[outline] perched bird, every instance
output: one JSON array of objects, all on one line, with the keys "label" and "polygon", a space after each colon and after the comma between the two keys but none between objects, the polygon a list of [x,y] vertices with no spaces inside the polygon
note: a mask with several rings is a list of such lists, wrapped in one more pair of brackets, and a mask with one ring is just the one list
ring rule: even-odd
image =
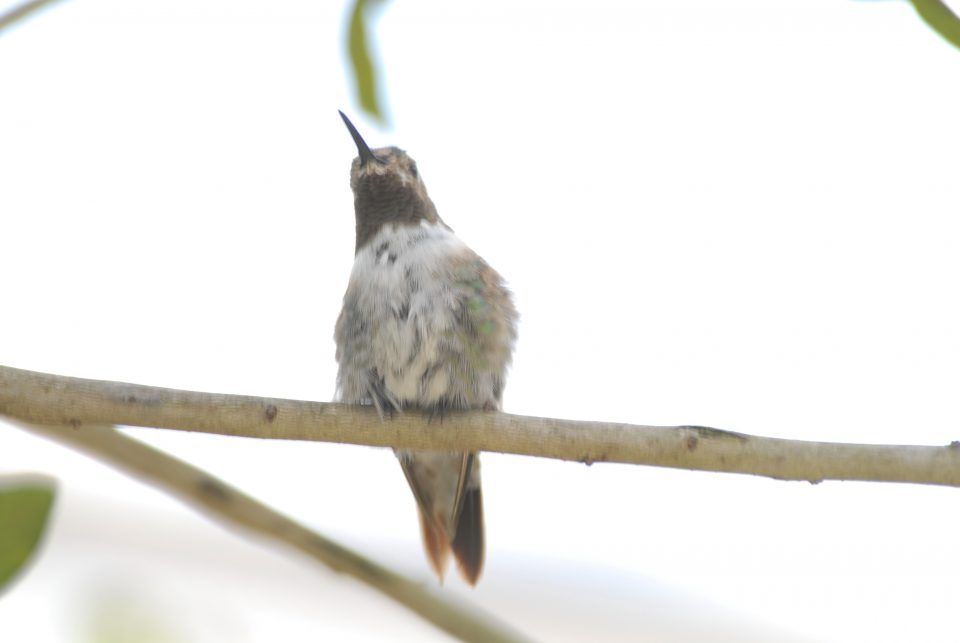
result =
[{"label": "perched bird", "polygon": [[[350,182],[354,195],[356,226],[355,260],[335,330],[338,400],[352,404],[373,405],[381,416],[414,408],[441,420],[443,427],[456,421],[452,412],[471,409],[498,410],[516,336],[517,313],[501,276],[454,234],[439,216],[413,159],[396,147],[370,149],[348,118],[340,112],[360,154],[352,162]],[[484,563],[484,524],[478,453],[399,450],[395,451],[417,503],[425,549],[432,566],[442,582],[451,551],[465,580],[472,585],[478,581]]]}]

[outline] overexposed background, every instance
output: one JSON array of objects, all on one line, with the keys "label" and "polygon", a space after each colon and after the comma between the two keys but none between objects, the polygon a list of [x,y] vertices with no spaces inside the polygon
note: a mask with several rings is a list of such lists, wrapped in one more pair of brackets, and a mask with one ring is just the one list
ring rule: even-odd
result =
[{"label": "overexposed background", "polygon": [[[229,393],[330,400],[334,390],[333,326],[353,257],[353,212],[347,174],[356,151],[335,110],[348,112],[372,146],[399,144],[415,157],[443,218],[511,282],[523,320],[504,410],[532,415],[656,424],[690,423],[798,439],[939,445],[960,438],[960,311],[956,283],[960,268],[960,54],[922,24],[908,4],[825,0],[460,3],[400,0],[387,4],[376,29],[391,117],[386,128],[364,119],[351,100],[341,37],[346,5],[336,2],[72,0],[0,36],[0,364],[60,374]],[[956,606],[960,600],[957,489],[825,481],[821,485],[616,465],[591,466],[485,453],[484,480],[489,549],[485,577],[475,591],[451,574],[445,586],[542,640],[761,641],[956,641]],[[0,423],[0,473],[37,469],[57,476],[62,487],[46,549],[28,574],[0,598],[3,640],[85,643],[121,633],[138,642],[444,640],[444,636],[389,602],[294,555],[242,539],[160,494],[82,456]],[[136,436],[212,471],[311,526],[429,583],[412,497],[388,450],[130,430]]]}]

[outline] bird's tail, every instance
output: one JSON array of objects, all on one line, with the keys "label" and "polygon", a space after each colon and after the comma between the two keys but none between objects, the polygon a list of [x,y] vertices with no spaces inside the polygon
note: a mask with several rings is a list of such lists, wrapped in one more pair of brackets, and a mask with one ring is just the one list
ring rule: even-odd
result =
[{"label": "bird's tail", "polygon": [[434,570],[442,582],[452,552],[462,577],[471,585],[475,585],[482,571],[484,559],[484,529],[482,496],[477,455],[473,453],[418,452],[398,452],[402,467],[418,504],[424,548]]},{"label": "bird's tail", "polygon": [[471,586],[476,584],[482,571],[484,561],[485,549],[482,494],[481,486],[466,489],[462,499],[456,533],[451,544],[454,555],[461,575]]}]

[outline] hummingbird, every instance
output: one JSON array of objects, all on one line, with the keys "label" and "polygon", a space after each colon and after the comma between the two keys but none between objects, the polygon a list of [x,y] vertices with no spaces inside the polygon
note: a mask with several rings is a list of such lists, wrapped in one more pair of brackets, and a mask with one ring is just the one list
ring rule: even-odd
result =
[{"label": "hummingbird", "polygon": [[[516,337],[517,313],[503,278],[461,240],[439,216],[413,158],[397,147],[370,148],[342,110],[341,116],[359,152],[351,165],[350,183],[354,196],[356,235],[354,263],[335,329],[338,401],[375,407],[380,417],[414,409],[445,422],[455,422],[455,412],[474,409],[498,410]],[[463,579],[475,586],[484,565],[485,547],[479,454],[472,452],[396,450],[396,454],[417,504],[424,547],[430,564],[442,583],[452,553]]]}]

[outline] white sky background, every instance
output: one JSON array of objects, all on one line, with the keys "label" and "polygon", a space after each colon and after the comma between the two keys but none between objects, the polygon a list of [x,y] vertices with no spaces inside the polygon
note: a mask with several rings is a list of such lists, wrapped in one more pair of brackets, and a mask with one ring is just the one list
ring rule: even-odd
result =
[{"label": "white sky background", "polygon": [[[333,326],[353,257],[353,210],[347,175],[355,149],[335,110],[348,111],[371,145],[398,144],[415,157],[443,218],[511,282],[523,320],[504,410],[533,415],[657,424],[694,423],[771,436],[818,440],[941,445],[960,438],[959,202],[960,54],[920,22],[908,4],[817,0],[745,2],[392,2],[376,29],[393,127],[379,129],[352,104],[342,54],[343,5],[337,2],[67,1],[0,37],[0,276],[0,364],[62,374],[220,392],[330,400],[334,390]],[[535,636],[556,640],[647,636],[653,641],[780,639],[851,641],[954,641],[960,580],[958,491],[928,487],[826,482],[820,485],[615,465],[580,465],[484,454],[488,555],[484,581],[471,593],[453,576],[446,585]],[[421,640],[438,634],[372,594],[286,554],[249,546],[160,494],[58,446],[0,426],[0,473],[35,469],[56,475],[63,486],[48,552],[0,602],[0,621],[26,641],[81,641],[97,606],[119,595],[137,617],[167,624],[175,641]],[[324,532],[430,583],[412,499],[393,456],[384,450],[320,444],[285,444],[139,430],[132,433],[206,468]]]}]

